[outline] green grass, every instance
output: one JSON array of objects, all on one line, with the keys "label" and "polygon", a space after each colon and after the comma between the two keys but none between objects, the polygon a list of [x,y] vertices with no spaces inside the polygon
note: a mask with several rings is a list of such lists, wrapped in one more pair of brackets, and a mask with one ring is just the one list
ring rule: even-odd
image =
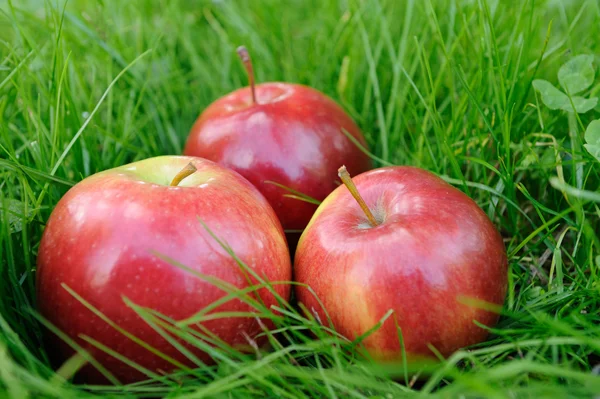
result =
[{"label": "green grass", "polygon": [[[239,0],[235,1],[131,0],[74,0],[68,1],[0,0],[0,396],[73,398],[87,395],[197,397],[396,397],[430,395],[442,397],[592,397],[600,393],[600,378],[591,371],[600,361],[600,255],[598,195],[591,195],[600,185],[600,165],[583,147],[583,131],[589,121],[600,116],[600,107],[570,120],[566,113],[545,108],[531,86],[533,78],[544,78],[557,85],[557,69],[575,54],[595,54],[595,65],[600,64],[600,6],[596,0],[501,1],[471,0]],[[35,269],[37,249],[43,228],[55,204],[71,185],[97,171],[155,155],[180,153],[189,128],[201,110],[218,97],[247,83],[234,50],[242,43],[252,52],[258,81],[281,80],[304,83],[318,88],[342,104],[364,130],[377,164],[417,165],[439,174],[475,199],[503,233],[510,258],[509,291],[501,320],[486,343],[459,352],[422,373],[415,385],[402,365],[383,367],[356,356],[353,344],[327,334],[326,329],[292,309],[273,316],[282,335],[269,335],[273,349],[259,357],[242,355],[222,346],[213,350],[219,364],[132,386],[80,387],[53,373],[41,343],[42,327],[35,313]],[[185,328],[174,329],[169,321],[140,308],[139,312],[156,326],[200,347],[205,344]],[[82,363],[76,357],[60,370],[66,377]],[[585,94],[599,95],[599,78]]]}]

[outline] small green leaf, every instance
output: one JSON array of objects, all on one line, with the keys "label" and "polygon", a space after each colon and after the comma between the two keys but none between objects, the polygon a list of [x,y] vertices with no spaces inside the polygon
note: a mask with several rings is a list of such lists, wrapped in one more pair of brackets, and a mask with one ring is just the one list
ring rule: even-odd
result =
[{"label": "small green leaf", "polygon": [[596,145],[600,145],[600,120],[593,120],[588,126],[585,133],[585,137],[586,143]]},{"label": "small green leaf", "polygon": [[1,211],[0,217],[5,215],[7,221],[9,225],[11,233],[21,232],[23,225],[23,220],[27,219],[28,215],[24,213],[26,209],[24,203],[20,201],[15,199],[7,198],[0,204],[0,213]]},{"label": "small green leaf", "polygon": [[593,120],[588,126],[585,133],[585,140],[586,142],[585,147],[594,157],[600,161],[600,120]]},{"label": "small green leaf", "polygon": [[571,95],[576,94],[588,88],[593,84],[595,72],[593,65],[594,55],[578,55],[563,65],[558,72],[558,79],[562,87]]},{"label": "small green leaf", "polygon": [[538,158],[536,154],[534,152],[530,152],[522,159],[521,163],[521,167],[523,168],[527,168],[531,165],[533,165],[537,162]]},{"label": "small green leaf", "polygon": [[543,168],[555,168],[557,163],[555,151],[555,148],[551,147],[547,147],[542,153],[539,159],[539,166]]},{"label": "small green leaf", "polygon": [[588,99],[582,97],[574,96],[572,97],[573,105],[571,103],[569,97],[564,93],[555,87],[549,82],[544,80],[534,80],[533,83],[534,88],[541,94],[543,103],[549,108],[553,110],[563,110],[569,112],[573,112],[573,107],[574,105],[576,111],[579,113],[585,113],[592,109],[597,105],[598,101],[596,97]]}]

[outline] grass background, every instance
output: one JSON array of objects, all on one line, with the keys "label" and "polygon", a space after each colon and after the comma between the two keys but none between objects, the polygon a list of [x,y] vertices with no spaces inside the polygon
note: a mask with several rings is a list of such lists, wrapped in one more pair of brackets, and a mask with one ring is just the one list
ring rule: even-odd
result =
[{"label": "grass background", "polygon": [[[600,208],[576,191],[563,192],[548,183],[552,176],[564,176],[564,183],[583,190],[597,190],[600,180],[598,162],[583,149],[583,129],[600,114],[600,107],[569,121],[568,114],[543,107],[530,85],[534,78],[544,78],[557,85],[557,69],[574,55],[588,53],[600,62],[600,6],[597,1],[375,0],[237,0],[190,1],[176,0],[77,0],[65,1],[0,0],[0,395],[12,397],[82,397],[90,395],[197,397],[393,397],[435,395],[442,397],[593,397],[600,394],[600,380],[593,368],[600,363],[600,289],[598,236]],[[66,380],[78,363],[74,360],[54,375],[41,346],[41,325],[33,312],[36,252],[44,225],[58,199],[76,182],[97,171],[152,156],[179,153],[193,121],[208,103],[247,82],[234,50],[242,43],[252,52],[258,81],[283,80],[309,84],[336,99],[362,126],[378,165],[397,164],[416,165],[436,172],[474,198],[500,229],[506,241],[510,264],[509,291],[502,319],[487,342],[454,355],[412,382],[400,365],[385,368],[347,354],[348,343],[326,337],[319,325],[292,312],[277,324],[289,341],[257,359],[221,350],[218,365],[132,386],[78,387]],[[585,95],[599,95],[600,78]],[[308,329],[323,339],[315,341],[300,333]],[[578,164],[584,173],[574,173]]]}]

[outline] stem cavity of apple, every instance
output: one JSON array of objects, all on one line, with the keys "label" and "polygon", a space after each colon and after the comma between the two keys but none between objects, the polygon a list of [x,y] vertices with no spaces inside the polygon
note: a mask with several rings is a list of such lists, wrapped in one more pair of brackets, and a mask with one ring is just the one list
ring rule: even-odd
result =
[{"label": "stem cavity of apple", "polygon": [[197,168],[190,162],[173,178],[170,184],[170,186],[178,186],[181,181],[192,174],[197,171]]},{"label": "stem cavity of apple", "polygon": [[237,53],[245,67],[248,76],[250,88],[251,88],[252,100],[253,104],[257,104],[256,94],[255,89],[255,80],[253,68],[251,58],[249,53],[245,46],[241,46],[237,48]]},{"label": "stem cavity of apple", "polygon": [[379,225],[379,223],[376,219],[364,200],[358,191],[352,179],[345,166],[343,164],[338,170],[338,175],[344,184],[346,186],[365,214],[371,226],[375,227]]}]

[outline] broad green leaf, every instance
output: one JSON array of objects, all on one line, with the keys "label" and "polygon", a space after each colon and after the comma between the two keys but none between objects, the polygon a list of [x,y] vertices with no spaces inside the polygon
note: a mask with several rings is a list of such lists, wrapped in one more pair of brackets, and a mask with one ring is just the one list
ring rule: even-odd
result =
[{"label": "broad green leaf", "polygon": [[580,55],[573,58],[561,67],[558,73],[558,79],[562,87],[571,95],[576,94],[588,88],[593,84],[595,72],[593,65],[594,56],[590,55]]},{"label": "broad green leaf", "polygon": [[593,120],[588,126],[585,133],[585,140],[586,142],[585,147],[594,157],[600,161],[600,120]]},{"label": "broad green leaf", "polygon": [[542,98],[542,102],[549,108],[553,110],[557,110],[562,108],[568,101],[568,97],[563,93],[559,90],[554,87],[549,81],[536,79],[532,83],[534,88],[539,92]]},{"label": "broad green leaf", "polygon": [[589,153],[593,156],[599,161],[600,161],[600,145],[584,144],[584,146]]},{"label": "broad green leaf", "polygon": [[549,108],[553,110],[563,110],[569,112],[573,112],[573,106],[575,106],[575,110],[579,113],[585,113],[592,109],[597,105],[598,101],[596,97],[588,99],[582,97],[574,96],[572,98],[573,104],[572,104],[567,95],[555,87],[549,82],[545,80],[534,80],[533,83],[534,88],[541,94],[543,103]]},{"label": "broad green leaf", "polygon": [[[598,97],[587,98],[589,99],[577,96],[573,96],[572,99],[574,105],[577,113],[585,113],[593,109],[598,103]],[[562,108],[564,110],[568,112],[573,112],[573,108],[570,102],[567,106]]]}]

